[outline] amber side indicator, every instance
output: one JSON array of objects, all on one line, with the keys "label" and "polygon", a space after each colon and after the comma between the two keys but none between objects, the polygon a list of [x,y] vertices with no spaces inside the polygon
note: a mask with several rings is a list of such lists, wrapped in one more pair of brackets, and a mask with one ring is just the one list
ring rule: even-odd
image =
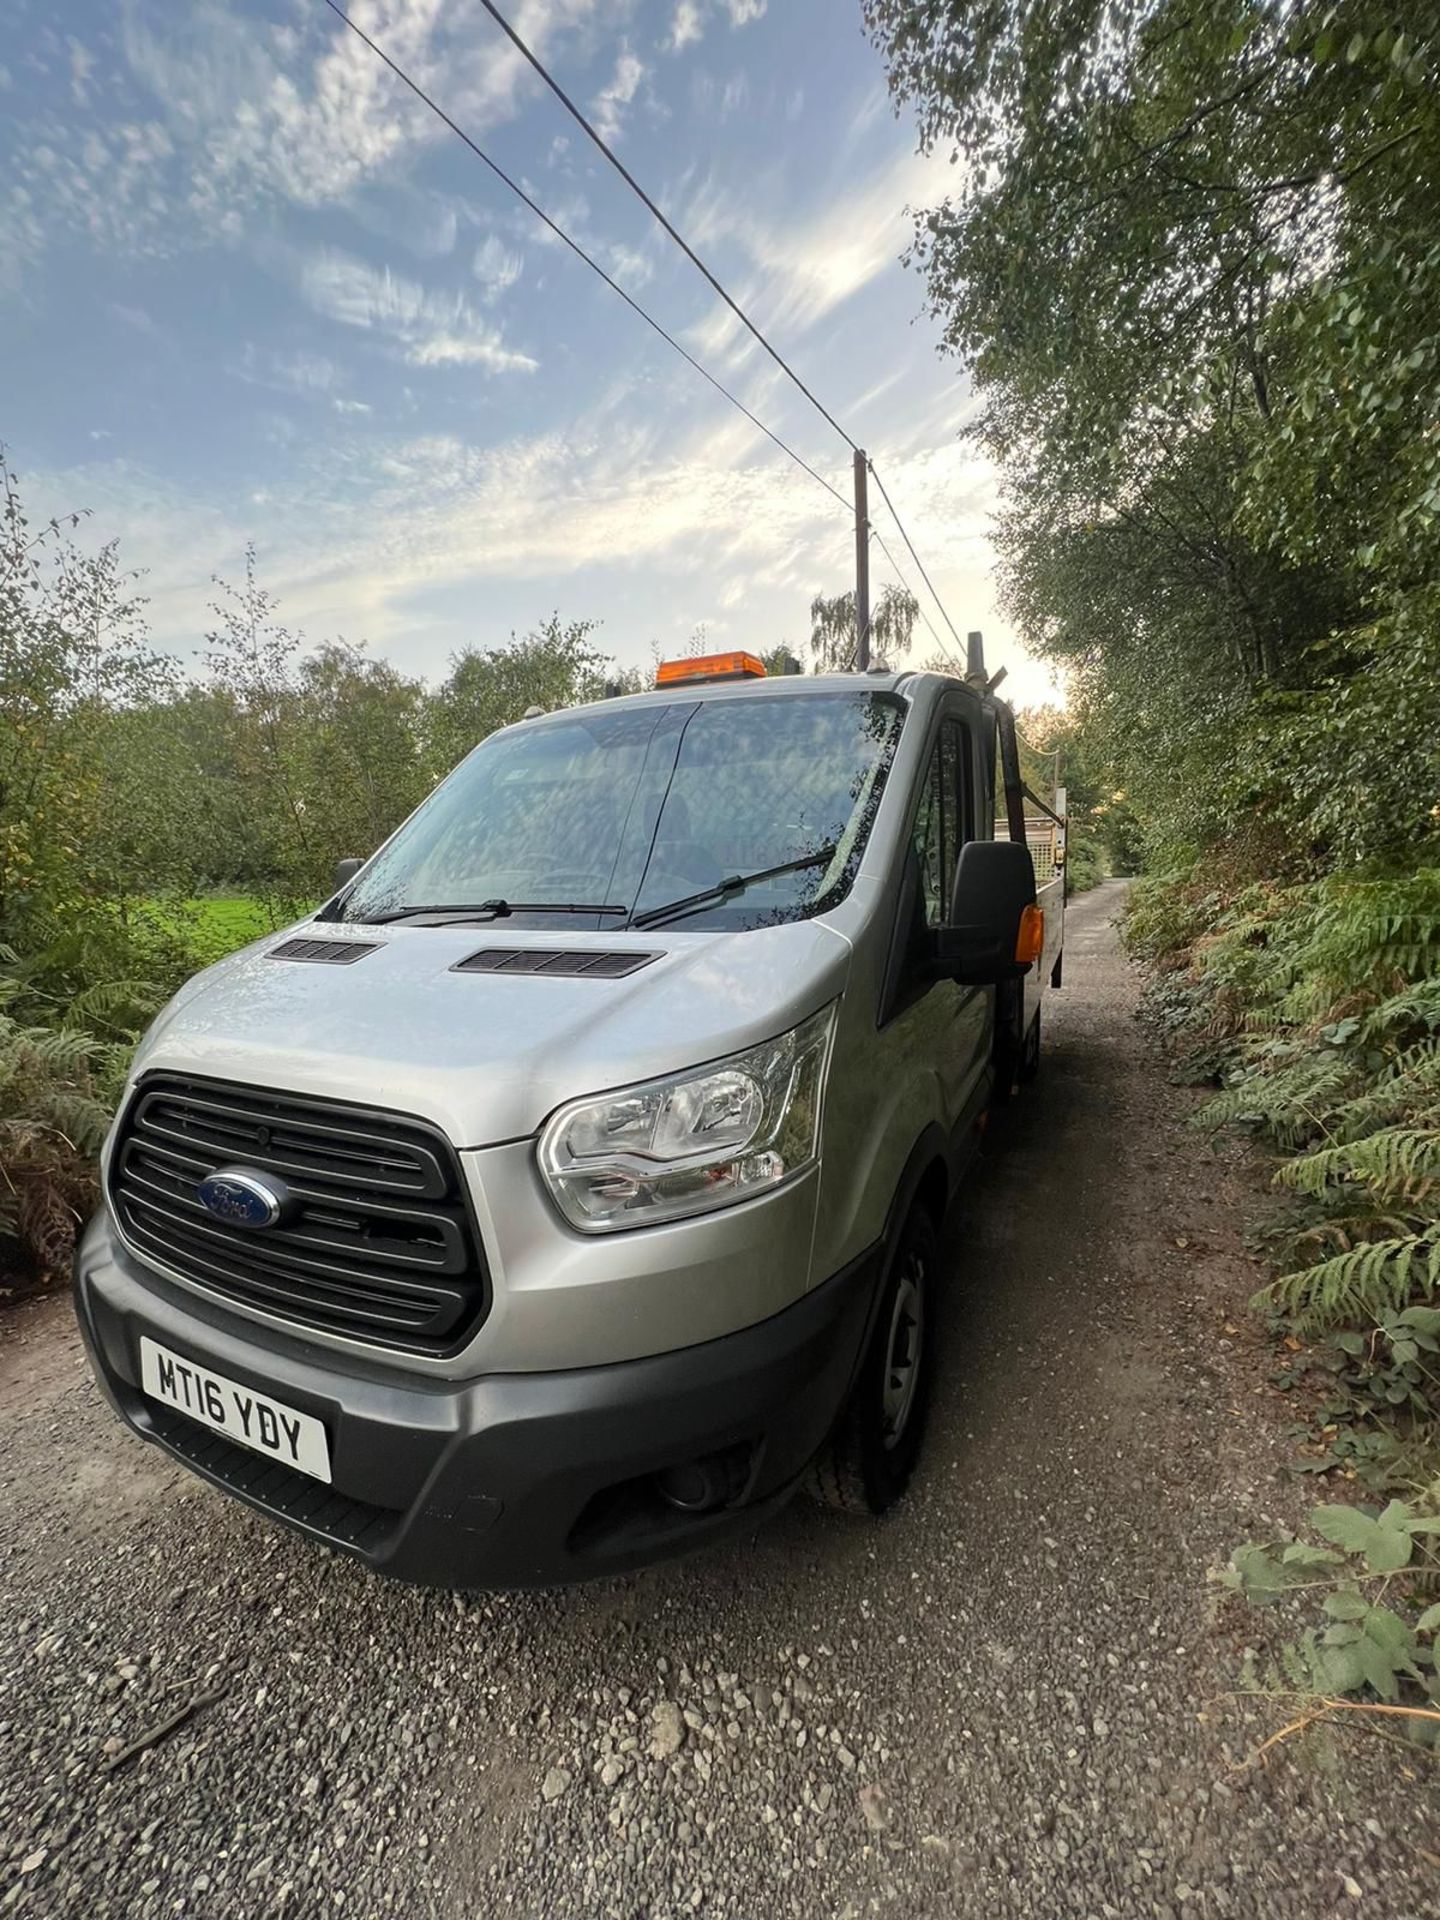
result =
[{"label": "amber side indicator", "polygon": [[739,679],[753,677],[766,677],[766,667],[758,657],[746,652],[731,652],[659,662],[656,675],[656,687],[691,681]]},{"label": "amber side indicator", "polygon": [[1038,960],[1043,950],[1044,928],[1044,913],[1037,905],[1027,905],[1022,912],[1015,950],[1016,963],[1031,964]]}]

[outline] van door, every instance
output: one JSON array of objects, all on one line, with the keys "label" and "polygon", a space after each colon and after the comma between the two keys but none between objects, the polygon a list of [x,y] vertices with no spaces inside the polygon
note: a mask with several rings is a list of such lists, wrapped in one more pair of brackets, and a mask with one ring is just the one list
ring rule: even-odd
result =
[{"label": "van door", "polygon": [[950,918],[955,867],[962,844],[976,835],[979,757],[976,718],[962,698],[945,700],[911,823],[910,847],[919,870],[919,899],[908,908],[914,919],[908,943],[914,975],[906,979],[907,961],[900,959],[900,978],[891,982],[890,1002],[895,1011],[895,1035],[908,1054],[938,1076],[947,1124],[953,1130],[961,1124],[977,1095],[989,1056],[992,990],[922,979],[918,962],[925,956],[924,933],[938,930]]}]

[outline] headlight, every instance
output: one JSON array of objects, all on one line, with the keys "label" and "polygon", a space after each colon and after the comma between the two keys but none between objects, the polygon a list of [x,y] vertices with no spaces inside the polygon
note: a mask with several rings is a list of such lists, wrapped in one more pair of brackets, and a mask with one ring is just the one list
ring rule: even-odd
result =
[{"label": "headlight", "polygon": [[552,1116],[541,1135],[538,1163],[566,1220],[584,1232],[601,1232],[653,1224],[731,1204],[773,1188],[813,1164],[818,1154],[820,1105],[833,1020],[832,1006],[776,1039],[697,1069],[564,1106]]}]

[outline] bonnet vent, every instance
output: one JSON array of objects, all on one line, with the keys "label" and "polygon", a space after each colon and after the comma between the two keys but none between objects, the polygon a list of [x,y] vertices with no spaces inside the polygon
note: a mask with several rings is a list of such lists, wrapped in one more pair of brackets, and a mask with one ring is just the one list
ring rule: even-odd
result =
[{"label": "bonnet vent", "polygon": [[555,950],[537,949],[485,948],[456,963],[453,972],[516,974],[615,979],[631,975],[661,957],[658,953],[635,950],[600,952],[584,949]]},{"label": "bonnet vent", "polygon": [[306,963],[345,965],[353,964],[379,948],[383,943],[347,940],[342,941],[300,937],[293,938],[270,950],[268,956],[275,959]]}]

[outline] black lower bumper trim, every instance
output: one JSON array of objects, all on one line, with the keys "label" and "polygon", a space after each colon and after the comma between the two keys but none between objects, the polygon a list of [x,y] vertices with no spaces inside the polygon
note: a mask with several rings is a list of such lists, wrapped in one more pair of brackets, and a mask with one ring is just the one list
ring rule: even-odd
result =
[{"label": "black lower bumper trim", "polygon": [[[786,1497],[829,1431],[854,1377],[881,1263],[877,1247],[770,1320],[704,1345],[625,1363],[565,1372],[495,1374],[464,1382],[434,1380],[360,1356],[337,1356],[295,1336],[264,1329],[153,1274],[119,1245],[104,1214],[93,1221],[76,1258],[76,1307],[98,1376],[126,1424],[210,1480],[271,1516],[405,1581],[449,1587],[545,1586],[621,1571],[743,1531]],[[325,1423],[334,1482],[329,1487],[254,1454],[148,1398],[140,1388],[139,1343],[143,1335]],[[683,1513],[660,1497],[657,1475],[726,1450],[742,1451],[749,1464],[738,1499],[717,1512]]]},{"label": "black lower bumper trim", "polygon": [[199,1472],[267,1512],[324,1536],[335,1544],[364,1553],[382,1552],[387,1539],[399,1529],[401,1514],[340,1495],[311,1478],[228,1441],[196,1422],[153,1401],[147,1402],[152,1437]]}]

